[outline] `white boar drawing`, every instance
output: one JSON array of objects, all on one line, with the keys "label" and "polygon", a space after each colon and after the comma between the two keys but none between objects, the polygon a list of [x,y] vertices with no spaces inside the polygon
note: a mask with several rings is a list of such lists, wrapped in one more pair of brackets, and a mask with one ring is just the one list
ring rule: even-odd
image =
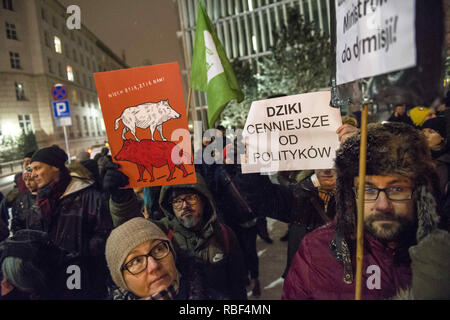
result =
[{"label": "white boar drawing", "polygon": [[156,128],[159,132],[163,141],[168,141],[163,135],[162,124],[171,119],[176,119],[182,116],[178,113],[169,105],[168,100],[162,100],[155,103],[150,102],[141,104],[137,106],[131,106],[124,109],[121,116],[115,120],[115,130],[118,130],[119,126],[119,121],[122,120],[124,127],[122,134],[122,139],[126,141],[125,134],[129,129],[137,141],[141,141],[136,137],[136,128],[141,128],[143,129],[150,128],[151,138],[154,142],[154,132]]}]

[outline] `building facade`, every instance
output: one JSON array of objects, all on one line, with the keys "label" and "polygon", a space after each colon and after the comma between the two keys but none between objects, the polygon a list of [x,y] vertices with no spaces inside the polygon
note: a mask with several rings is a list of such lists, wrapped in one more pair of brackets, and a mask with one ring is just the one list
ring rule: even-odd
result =
[{"label": "building facade", "polygon": [[65,7],[55,0],[2,0],[0,11],[0,52],[0,142],[9,135],[16,136],[23,130],[27,132],[31,130],[35,133],[37,142],[39,147],[56,144],[65,149],[64,135],[62,127],[57,127],[53,117],[51,88],[56,84],[63,84],[68,90],[68,99],[70,106],[72,125],[67,128],[71,156],[94,145],[102,144],[107,140],[104,124],[94,81],[93,73],[110,70],[126,68],[126,64],[119,58],[83,25],[78,29],[70,30],[65,23],[69,15]]},{"label": "building facade", "polygon": [[[297,9],[306,21],[314,21],[321,31],[330,35],[330,5],[329,0],[203,0],[204,5],[211,20],[215,27],[220,40],[230,61],[236,59],[253,61],[259,57],[270,54],[270,48],[274,43],[273,32],[279,29],[283,24],[287,24],[287,12],[288,6]],[[181,71],[185,81],[189,83],[190,74],[197,15],[198,0],[177,0],[181,30],[177,33],[181,40],[184,51],[185,69]],[[203,121],[204,128],[207,128],[207,117],[206,94],[196,91],[191,102],[191,119]]]}]

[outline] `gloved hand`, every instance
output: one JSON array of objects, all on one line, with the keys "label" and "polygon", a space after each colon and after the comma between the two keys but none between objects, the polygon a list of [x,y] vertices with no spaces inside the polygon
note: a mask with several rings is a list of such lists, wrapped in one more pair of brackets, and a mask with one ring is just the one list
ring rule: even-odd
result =
[{"label": "gloved hand", "polygon": [[133,193],[134,195],[133,189],[128,188],[126,189],[119,189],[129,184],[129,178],[124,174],[118,170],[121,167],[117,164],[113,163],[108,163],[105,167],[105,174],[103,180],[103,190],[111,194],[111,197],[114,202],[124,202],[130,198]]}]

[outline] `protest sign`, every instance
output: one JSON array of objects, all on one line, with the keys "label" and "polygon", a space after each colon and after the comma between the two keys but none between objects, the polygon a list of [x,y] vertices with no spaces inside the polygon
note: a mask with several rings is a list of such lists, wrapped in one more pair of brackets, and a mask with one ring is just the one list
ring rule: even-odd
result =
[{"label": "protest sign", "polygon": [[359,79],[416,66],[415,17],[415,0],[404,0],[400,1],[388,0],[336,0],[336,79],[338,85]]},{"label": "protest sign", "polygon": [[129,177],[129,187],[137,187],[196,183],[195,173],[191,155],[191,143],[184,103],[181,80],[178,63],[169,63],[160,65],[118,70],[94,74],[95,81],[104,119],[113,161],[119,163],[121,167],[121,171]]},{"label": "protest sign", "polygon": [[338,137],[336,133],[337,128],[342,124],[340,110],[329,106],[331,96],[330,91],[322,91],[257,101],[253,102],[242,134],[246,150],[245,156],[241,158],[242,173],[267,172],[312,169],[321,169],[332,168],[336,150],[339,146]]}]

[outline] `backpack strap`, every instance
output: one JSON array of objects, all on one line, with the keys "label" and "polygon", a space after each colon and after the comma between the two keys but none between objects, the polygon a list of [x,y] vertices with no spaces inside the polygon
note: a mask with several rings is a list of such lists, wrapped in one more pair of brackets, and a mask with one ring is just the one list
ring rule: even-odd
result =
[{"label": "backpack strap", "polygon": [[222,233],[224,240],[225,247],[225,251],[227,255],[228,257],[230,253],[230,248],[229,237],[227,229],[225,225],[221,223],[219,223],[220,227],[221,227]]}]

